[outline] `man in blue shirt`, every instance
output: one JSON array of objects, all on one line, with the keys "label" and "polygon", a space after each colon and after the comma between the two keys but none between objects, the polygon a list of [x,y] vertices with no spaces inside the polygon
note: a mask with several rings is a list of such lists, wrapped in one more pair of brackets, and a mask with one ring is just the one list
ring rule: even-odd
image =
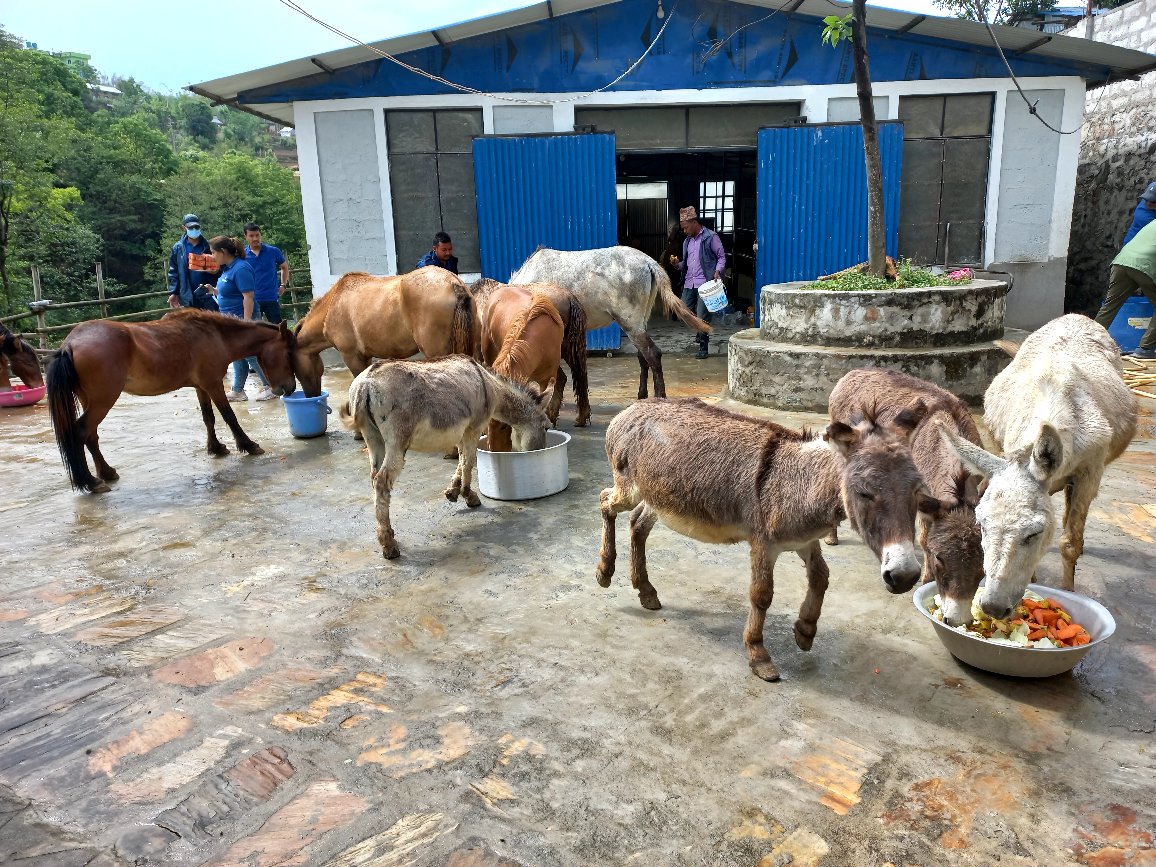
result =
[{"label": "man in blue shirt", "polygon": [[245,258],[254,273],[255,283],[255,291],[254,300],[261,315],[271,324],[279,324],[282,320],[282,313],[279,298],[289,282],[289,269],[286,258],[280,249],[272,245],[263,244],[260,226],[253,221],[244,225],[244,234],[248,247]]},{"label": "man in blue shirt", "polygon": [[173,308],[192,307],[214,311],[219,308],[213,298],[202,286],[216,284],[219,267],[212,256],[207,240],[203,237],[199,218],[194,214],[186,214],[182,221],[182,238],[171,248],[167,278],[169,293],[168,305]]},{"label": "man in blue shirt", "polygon": [[1156,182],[1151,182],[1141,195],[1140,200],[1134,212],[1133,221],[1124,238],[1123,244],[1127,245],[1144,226],[1156,219]]},{"label": "man in blue shirt", "polygon": [[432,249],[417,263],[416,268],[420,268],[428,266],[435,266],[444,268],[458,275],[458,259],[452,255],[453,249],[450,236],[444,232],[438,232],[435,236]]}]

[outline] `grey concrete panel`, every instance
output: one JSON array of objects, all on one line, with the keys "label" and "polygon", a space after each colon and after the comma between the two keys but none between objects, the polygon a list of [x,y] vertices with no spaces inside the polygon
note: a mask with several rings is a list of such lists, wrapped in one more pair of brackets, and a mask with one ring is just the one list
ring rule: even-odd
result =
[{"label": "grey concrete panel", "polygon": [[528,134],[553,132],[553,110],[551,106],[538,106],[500,105],[493,108],[494,134]]},{"label": "grey concrete panel", "polygon": [[[856,122],[861,119],[858,101],[858,97],[841,97],[828,100],[827,109],[827,122]],[[873,103],[877,119],[888,119],[888,97],[873,97]]]},{"label": "grey concrete panel", "polygon": [[[1002,151],[994,259],[1003,262],[1047,262],[1049,255],[1059,144],[1059,136],[1046,128],[1032,115],[1017,92],[1006,94],[1007,104]],[[1062,116],[1064,97],[1063,90],[1026,91],[1028,101],[1037,102],[1039,114],[1055,125]]]},{"label": "grey concrete panel", "polygon": [[373,111],[367,110],[329,111],[315,113],[315,124],[321,189],[329,256],[330,273],[337,274],[358,270],[381,274],[388,271],[387,242],[383,215],[379,167]]},{"label": "grey concrete panel", "polygon": [[[1006,322],[1011,327],[1031,330],[1039,327],[1064,313],[1064,282],[1067,261],[1065,257],[1057,257],[1044,262],[994,262],[988,268],[989,273],[1007,272],[1012,278],[1012,285],[1006,299],[1007,305]],[[1106,274],[1103,288],[1106,289]]]}]

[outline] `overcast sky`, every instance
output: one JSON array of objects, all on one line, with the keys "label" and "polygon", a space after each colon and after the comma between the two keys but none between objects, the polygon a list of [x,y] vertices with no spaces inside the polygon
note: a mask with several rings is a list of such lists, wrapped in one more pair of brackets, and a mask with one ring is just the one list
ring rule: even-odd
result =
[{"label": "overcast sky", "polygon": [[[5,0],[0,6],[0,27],[52,51],[74,51],[92,55],[92,64],[103,73],[134,77],[155,89],[168,90],[348,46],[347,42],[275,0],[224,3],[212,0],[180,4],[141,0],[117,0],[100,6],[78,0]],[[349,0],[297,0],[302,7],[367,42],[434,28],[531,4],[514,0],[380,0],[371,3]],[[939,15],[930,0],[890,0],[875,5]]]}]

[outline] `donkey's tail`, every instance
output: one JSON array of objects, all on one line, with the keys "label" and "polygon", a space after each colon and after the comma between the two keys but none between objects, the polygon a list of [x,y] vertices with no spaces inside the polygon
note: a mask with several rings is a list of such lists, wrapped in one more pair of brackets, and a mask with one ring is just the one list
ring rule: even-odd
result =
[{"label": "donkey's tail", "polygon": [[465,355],[476,358],[481,357],[475,340],[474,319],[474,301],[469,289],[463,285],[455,285],[455,291],[456,301],[451,328],[450,340],[451,346],[451,353]]},{"label": "donkey's tail", "polygon": [[1012,341],[1002,339],[993,341],[993,343],[1010,357],[1015,357],[1020,347],[1019,343]]},{"label": "donkey's tail", "polygon": [[74,362],[71,350],[66,348],[55,354],[48,368],[46,385],[49,411],[58,447],[72,487],[89,490],[96,483],[90,472],[84,454],[84,434],[82,426],[78,422],[78,406],[76,392],[79,386],[79,378]]},{"label": "donkey's tail", "polygon": [[343,425],[350,430],[360,431],[369,416],[369,408],[370,390],[359,378],[354,381],[350,388],[347,400],[340,407],[339,416]]},{"label": "donkey's tail", "polygon": [[656,283],[666,315],[673,314],[686,325],[699,332],[709,333],[713,330],[710,325],[695,315],[672,289],[669,277],[657,262],[652,262],[650,266],[652,286]]}]

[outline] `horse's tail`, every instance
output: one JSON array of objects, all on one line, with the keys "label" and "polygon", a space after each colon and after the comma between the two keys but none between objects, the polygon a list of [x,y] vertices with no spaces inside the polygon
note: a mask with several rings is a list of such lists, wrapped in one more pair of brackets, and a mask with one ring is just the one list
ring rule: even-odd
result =
[{"label": "horse's tail", "polygon": [[456,301],[451,328],[450,341],[451,353],[465,355],[476,358],[480,357],[479,350],[475,339],[474,318],[474,300],[469,290],[463,283],[454,286]]},{"label": "horse's tail", "polygon": [[713,330],[710,325],[695,315],[672,289],[669,277],[657,262],[650,262],[650,267],[652,287],[656,284],[663,304],[664,310],[667,315],[674,313],[683,323],[699,332],[709,333]]},{"label": "horse's tail", "polygon": [[585,310],[575,295],[567,290],[569,301],[569,310],[565,323],[562,351],[562,358],[570,369],[580,417],[579,424],[584,424],[583,408],[588,409],[587,345],[586,341],[587,319]]},{"label": "horse's tail", "polygon": [[79,378],[70,349],[65,348],[55,354],[48,368],[47,379],[47,395],[50,414],[59,450],[73,488],[89,488],[91,477],[84,454],[83,431],[78,422],[78,409],[76,393],[79,386]]}]

